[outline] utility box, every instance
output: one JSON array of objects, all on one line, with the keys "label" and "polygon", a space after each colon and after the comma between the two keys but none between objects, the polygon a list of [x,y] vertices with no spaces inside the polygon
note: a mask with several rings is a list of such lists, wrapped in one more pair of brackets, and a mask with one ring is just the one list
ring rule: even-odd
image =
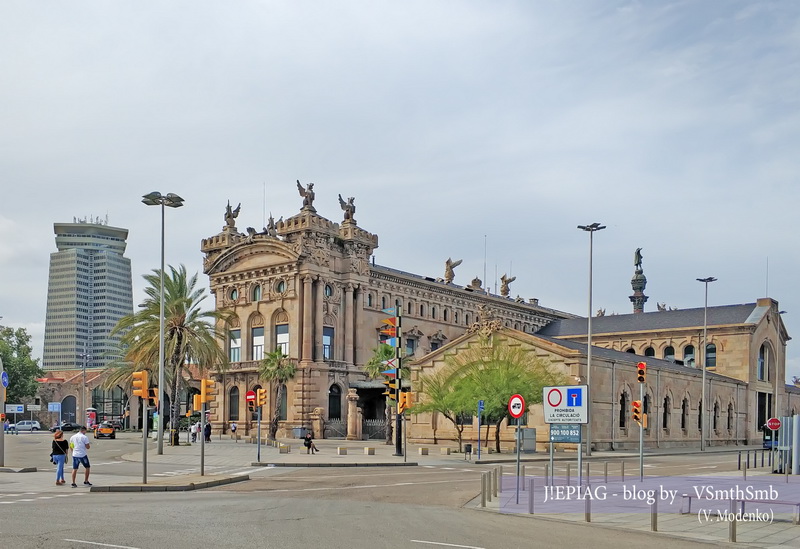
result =
[{"label": "utility box", "polygon": [[293,437],[297,439],[304,439],[307,433],[307,429],[304,427],[295,427],[297,428],[293,428]]},{"label": "utility box", "polygon": [[522,444],[521,449],[522,453],[536,453],[536,428],[522,428],[521,431]]}]

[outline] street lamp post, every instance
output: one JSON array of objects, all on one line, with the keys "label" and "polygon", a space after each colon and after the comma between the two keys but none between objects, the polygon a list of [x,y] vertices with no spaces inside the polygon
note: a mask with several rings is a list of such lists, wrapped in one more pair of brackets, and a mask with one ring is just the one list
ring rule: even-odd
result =
[{"label": "street lamp post", "polygon": [[164,418],[163,412],[165,391],[164,350],[164,260],[165,228],[165,206],[176,208],[183,206],[183,199],[172,192],[162,196],[160,192],[155,191],[143,196],[142,202],[147,205],[161,205],[161,257],[160,280],[159,339],[159,346],[158,413],[159,417],[158,426],[157,454],[163,454]]},{"label": "street lamp post", "polygon": [[589,281],[588,304],[587,327],[587,366],[586,383],[588,388],[587,403],[586,446],[586,455],[591,457],[591,446],[592,442],[591,429],[592,388],[591,383],[592,341],[592,282],[593,260],[593,233],[606,228],[599,223],[593,223],[589,225],[579,225],[578,228],[589,233],[590,237],[589,258]]},{"label": "street lamp post", "polygon": [[84,351],[82,355],[80,355],[82,359],[82,376],[81,399],[81,406],[83,413],[83,418],[78,424],[84,424],[88,423],[88,409],[86,395],[86,374],[87,362],[91,355],[89,354],[85,342],[84,345]]},{"label": "street lamp post", "polygon": [[715,277],[709,277],[705,278],[696,278],[697,281],[704,283],[705,287],[704,315],[703,338],[700,351],[700,356],[702,372],[701,393],[701,451],[705,451],[707,430],[708,401],[706,397],[706,369],[707,324],[708,296],[708,284],[717,280]]}]

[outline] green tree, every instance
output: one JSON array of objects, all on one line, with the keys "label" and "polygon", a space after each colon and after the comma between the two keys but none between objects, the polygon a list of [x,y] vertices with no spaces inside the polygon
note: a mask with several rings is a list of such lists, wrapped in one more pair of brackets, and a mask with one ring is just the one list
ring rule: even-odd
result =
[{"label": "green tree", "polygon": [[448,357],[447,364],[461,375],[461,379],[457,387],[472,404],[484,399],[486,416],[495,426],[495,441],[496,451],[500,453],[500,428],[504,419],[510,418],[507,407],[509,398],[514,394],[521,394],[527,405],[542,403],[542,391],[545,386],[565,384],[565,376],[551,370],[548,362],[537,357],[535,353],[496,335],[481,340],[478,344]]},{"label": "green tree", "polygon": [[32,359],[30,342],[31,338],[23,327],[15,329],[10,327],[0,326],[0,358],[2,358],[3,369],[9,374],[9,385],[6,391],[6,403],[20,403],[23,399],[35,397],[38,389],[37,377],[41,377],[43,373],[38,364],[38,359]]},{"label": "green tree", "polygon": [[[415,404],[411,410],[414,414],[430,412],[435,412],[440,414],[450,421],[456,428],[459,452],[462,451],[463,432],[465,427],[464,422],[460,420],[472,411],[475,403],[471,399],[471,391],[466,387],[462,372],[458,368],[450,367],[445,367],[445,369],[421,376],[419,381],[418,392],[423,393],[425,398],[420,402]],[[436,443],[436,434],[434,430],[434,443]]]},{"label": "green tree", "polygon": [[295,361],[283,354],[279,347],[276,350],[267,354],[262,361],[260,367],[260,377],[266,380],[273,386],[275,398],[273,414],[270,425],[269,438],[274,440],[277,434],[279,424],[280,408],[282,400],[284,396],[285,384],[296,376],[297,368]]},{"label": "green tree", "polygon": [[[229,319],[229,313],[216,311],[201,311],[200,304],[207,296],[204,289],[197,287],[197,273],[189,278],[184,265],[177,269],[171,266],[164,278],[164,345],[165,379],[171,404],[170,417],[170,429],[177,429],[180,413],[179,390],[188,386],[188,364],[192,363],[215,370],[224,370],[227,366],[227,357],[218,343],[225,335],[215,327]],[[146,298],[140,306],[141,310],[120,320],[111,333],[121,335],[121,345],[122,357],[119,368],[108,377],[105,386],[128,382],[133,371],[148,369],[150,380],[158,380],[159,341],[160,327],[160,269],[144,276],[148,285],[145,289]]]}]

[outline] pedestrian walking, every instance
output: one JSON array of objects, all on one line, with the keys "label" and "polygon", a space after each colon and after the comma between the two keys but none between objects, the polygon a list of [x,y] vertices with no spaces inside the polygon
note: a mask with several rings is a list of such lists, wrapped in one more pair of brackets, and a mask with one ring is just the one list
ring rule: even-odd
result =
[{"label": "pedestrian walking", "polygon": [[315,454],[318,450],[315,445],[313,441],[313,437],[311,432],[307,430],[304,440],[303,444],[307,449],[307,453]]},{"label": "pedestrian walking", "polygon": [[193,443],[196,442],[199,425],[199,423],[192,423],[190,428],[191,432],[191,440]]},{"label": "pedestrian walking", "polygon": [[204,436],[205,442],[211,442],[211,427],[210,423],[206,423],[204,429]]},{"label": "pedestrian walking", "polygon": [[4,432],[8,433],[10,428],[10,421],[7,419],[5,419],[4,424]]},{"label": "pedestrian walking", "polygon": [[56,472],[56,485],[59,486],[65,484],[64,473],[64,469],[67,455],[69,448],[69,442],[63,438],[63,433],[61,430],[57,430],[54,434],[54,440],[52,441],[51,460],[57,467]]},{"label": "pedestrian walking", "polygon": [[72,482],[71,487],[77,488],[76,480],[77,472],[80,465],[84,466],[84,480],[83,484],[87,486],[93,486],[89,481],[90,469],[90,463],[87,451],[91,448],[89,439],[86,435],[86,427],[82,426],[79,432],[71,437],[69,442],[69,446],[72,452]]},{"label": "pedestrian walking", "polygon": [[232,438],[233,436],[235,442],[239,442],[236,436],[237,428],[238,427],[235,421],[231,422],[230,429],[231,427]]}]

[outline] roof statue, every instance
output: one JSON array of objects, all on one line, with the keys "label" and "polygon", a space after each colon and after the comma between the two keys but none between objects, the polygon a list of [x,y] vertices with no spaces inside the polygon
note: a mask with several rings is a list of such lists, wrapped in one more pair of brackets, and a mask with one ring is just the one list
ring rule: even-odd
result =
[{"label": "roof statue", "polygon": [[269,216],[268,224],[264,231],[268,236],[273,237],[277,237],[277,231],[275,221],[270,211],[270,218]]},{"label": "roof statue", "polygon": [[663,303],[657,302],[657,310],[660,311],[667,311],[667,308],[666,303]]},{"label": "roof statue", "polygon": [[604,317],[606,313],[606,310],[603,308],[601,308],[597,310],[596,316],[599,317]]},{"label": "roof statue", "polygon": [[641,253],[642,248],[637,248],[635,252],[634,259],[634,264],[636,268],[637,271],[642,271],[642,261],[643,257]]},{"label": "roof statue", "polygon": [[351,221],[355,223],[354,215],[356,208],[354,204],[355,197],[349,197],[345,203],[340,193],[338,197],[341,209],[344,211],[344,221]]},{"label": "roof statue", "polygon": [[226,230],[235,230],[235,220],[238,216],[241,208],[241,203],[234,209],[231,208],[230,201],[228,201],[224,218],[226,225]]},{"label": "roof statue", "polygon": [[501,278],[501,285],[500,292],[501,296],[505,297],[509,297],[509,284],[516,280],[516,276],[508,278],[504,273]]},{"label": "roof statue", "polygon": [[313,212],[317,212],[313,206],[313,202],[315,198],[315,194],[313,190],[314,183],[309,183],[304,189],[298,179],[297,182],[297,186],[300,196],[303,197],[303,206],[302,210],[307,210]]},{"label": "roof statue", "polygon": [[446,261],[445,273],[444,277],[445,283],[449,284],[453,282],[455,274],[454,273],[454,268],[459,266],[463,260],[459,260],[453,261],[450,257]]}]

